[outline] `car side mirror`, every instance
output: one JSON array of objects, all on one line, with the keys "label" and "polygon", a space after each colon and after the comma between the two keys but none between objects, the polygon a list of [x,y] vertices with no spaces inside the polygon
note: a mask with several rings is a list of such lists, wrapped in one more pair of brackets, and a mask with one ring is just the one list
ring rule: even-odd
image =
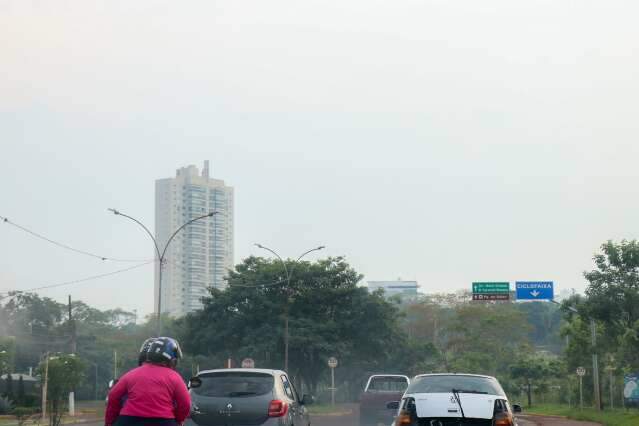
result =
[{"label": "car side mirror", "polygon": [[304,394],[301,401],[300,400],[300,404],[305,405],[312,405],[314,402],[314,398],[312,395]]},{"label": "car side mirror", "polygon": [[389,402],[386,404],[386,408],[390,410],[395,410],[399,409],[399,406],[400,402],[398,401],[391,401],[393,402]]},{"label": "car side mirror", "polygon": [[200,387],[202,385],[202,381],[199,377],[195,376],[190,378],[188,387],[190,388],[188,389],[196,388]]},{"label": "car side mirror", "polygon": [[522,411],[522,409],[521,405],[515,404],[513,404],[513,411],[516,413],[521,413]]}]

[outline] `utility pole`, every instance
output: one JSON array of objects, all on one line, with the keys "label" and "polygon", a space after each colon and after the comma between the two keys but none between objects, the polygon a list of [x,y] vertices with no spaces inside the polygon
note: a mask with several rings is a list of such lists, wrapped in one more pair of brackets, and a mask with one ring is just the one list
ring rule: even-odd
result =
[{"label": "utility pole", "polygon": [[[76,353],[77,349],[76,345],[76,330],[72,315],[72,310],[71,295],[68,295],[68,310],[70,333],[70,352],[72,355]],[[69,393],[69,408],[69,415],[73,417],[75,414],[75,394],[73,388]]]},{"label": "utility pole", "polygon": [[41,407],[43,423],[46,419],[46,412],[47,398],[48,376],[49,353],[47,351],[45,354],[45,364],[44,381],[42,389],[42,405]]},{"label": "utility pole", "polygon": [[77,351],[76,330],[75,323],[72,316],[72,311],[71,294],[68,297],[68,312],[69,330],[71,338],[70,339],[70,353],[74,355]]},{"label": "utility pole", "polygon": [[593,375],[594,396],[596,408],[597,410],[601,410],[601,399],[599,381],[598,356],[596,352],[596,325],[595,321],[592,317],[590,320],[591,331],[592,349]]},{"label": "utility pole", "polygon": [[98,365],[96,362],[95,367],[95,382],[94,396],[94,400],[98,401]]},{"label": "utility pole", "polygon": [[611,368],[609,372],[610,374],[609,378],[610,396],[610,408],[613,409],[614,407],[614,402],[613,383],[613,369]]},{"label": "utility pole", "polygon": [[117,350],[114,349],[113,353],[114,355],[114,364],[113,377],[115,381],[117,378]]}]

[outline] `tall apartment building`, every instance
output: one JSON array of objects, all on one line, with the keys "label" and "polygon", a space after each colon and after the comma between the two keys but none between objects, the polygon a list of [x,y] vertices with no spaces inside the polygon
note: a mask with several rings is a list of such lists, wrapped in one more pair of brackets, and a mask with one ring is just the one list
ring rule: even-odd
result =
[{"label": "tall apartment building", "polygon": [[[175,177],[156,180],[155,191],[155,235],[161,249],[178,228],[188,221],[212,211],[219,212],[213,216],[195,222],[178,233],[169,246],[163,271],[162,283],[161,312],[177,317],[202,308],[201,297],[208,295],[207,288],[212,287],[223,289],[226,285],[225,278],[228,270],[234,267],[234,191],[232,187],[226,186],[223,180],[214,179],[209,176],[209,164],[206,160],[201,174],[196,166],[192,165],[178,169]],[[155,306],[157,310],[159,285],[158,274],[160,269],[156,266],[155,279]]]}]

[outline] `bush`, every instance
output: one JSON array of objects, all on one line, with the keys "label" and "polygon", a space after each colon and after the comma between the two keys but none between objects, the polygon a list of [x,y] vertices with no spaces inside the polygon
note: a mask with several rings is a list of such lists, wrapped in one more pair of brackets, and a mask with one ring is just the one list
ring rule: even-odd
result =
[{"label": "bush", "polygon": [[22,426],[27,421],[35,414],[39,413],[39,409],[35,407],[24,407],[20,406],[15,408],[12,413],[15,416],[19,426]]},{"label": "bush", "polygon": [[10,401],[8,397],[0,397],[0,415],[9,414],[13,408],[13,404],[11,400]]},{"label": "bush", "polygon": [[41,403],[41,397],[38,395],[29,394],[25,394],[22,399],[23,400],[16,402],[22,407],[34,407],[38,409],[40,409]]}]

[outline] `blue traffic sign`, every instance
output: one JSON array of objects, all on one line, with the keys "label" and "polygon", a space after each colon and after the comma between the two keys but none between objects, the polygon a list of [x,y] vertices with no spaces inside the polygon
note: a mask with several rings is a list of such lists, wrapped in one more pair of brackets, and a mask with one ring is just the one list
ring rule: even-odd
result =
[{"label": "blue traffic sign", "polygon": [[553,300],[554,296],[554,286],[552,281],[543,282],[533,281],[518,281],[515,286],[516,290],[516,300]]}]

